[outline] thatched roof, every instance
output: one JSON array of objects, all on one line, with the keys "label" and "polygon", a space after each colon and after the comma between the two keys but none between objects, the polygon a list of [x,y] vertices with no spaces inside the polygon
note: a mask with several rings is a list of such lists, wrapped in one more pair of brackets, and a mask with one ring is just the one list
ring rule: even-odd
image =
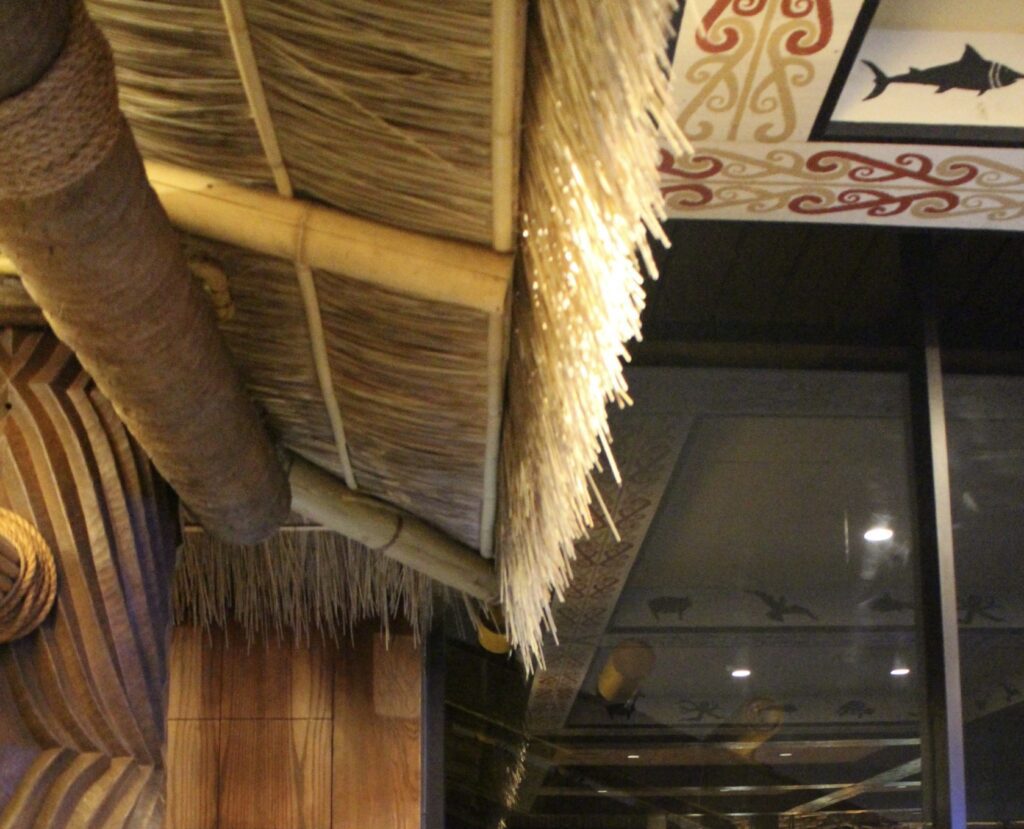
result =
[{"label": "thatched roof", "polygon": [[[87,0],[86,6],[113,45],[122,108],[144,156],[192,178],[177,191],[162,178],[155,185],[199,275],[214,280],[226,344],[284,446],[368,493],[410,512],[487,557],[495,553],[511,638],[531,662],[537,657],[550,602],[568,583],[573,540],[589,525],[589,471],[606,447],[605,403],[627,400],[619,366],[624,341],[636,333],[642,296],[636,251],[655,228],[660,205],[655,168],[658,122],[667,124],[664,42],[674,3],[664,0],[619,4],[572,0],[536,4],[528,37],[525,0],[457,0],[434,5],[408,0],[235,0]],[[223,189],[213,179],[279,195],[277,201],[210,220]],[[358,225],[373,244],[323,234],[324,208],[381,223]],[[520,221],[528,232],[513,305],[511,252],[499,266],[472,264],[518,248]],[[475,280],[488,287],[486,303],[460,300]],[[386,226],[412,231],[396,238]],[[322,255],[336,241],[341,252]]]}]

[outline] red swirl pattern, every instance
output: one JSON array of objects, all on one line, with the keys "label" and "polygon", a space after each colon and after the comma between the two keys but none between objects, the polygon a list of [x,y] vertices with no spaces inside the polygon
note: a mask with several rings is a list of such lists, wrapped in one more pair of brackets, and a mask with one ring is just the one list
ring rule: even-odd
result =
[{"label": "red swirl pattern", "polygon": [[687,161],[696,169],[682,169],[676,165],[672,154],[665,150],[661,150],[658,170],[663,176],[676,179],[678,183],[662,185],[661,190],[663,197],[674,196],[673,202],[678,206],[697,207],[710,203],[714,197],[714,191],[709,187],[698,180],[711,178],[723,169],[725,163],[720,159],[706,155],[695,155]]},{"label": "red swirl pattern", "polygon": [[801,28],[790,34],[786,41],[786,48],[790,54],[801,56],[812,55],[822,50],[832,38],[834,21],[831,0],[783,0],[781,9],[784,16],[795,19],[809,16],[812,10],[817,11],[818,23],[816,35],[813,28]]},{"label": "red swirl pattern", "polygon": [[703,51],[710,53],[719,53],[726,52],[732,49],[739,43],[740,35],[736,28],[728,25],[724,26],[721,31],[714,34],[722,38],[717,41],[712,39],[714,26],[725,11],[731,6],[733,13],[741,16],[752,17],[762,12],[767,4],[767,0],[717,0],[704,16],[701,25],[696,34],[696,42]]},{"label": "red swirl pattern", "polygon": [[889,217],[903,213],[917,203],[922,202],[920,213],[936,215],[952,212],[960,203],[959,197],[950,191],[934,190],[903,194],[894,194],[872,189],[849,189],[839,193],[831,204],[817,194],[807,194],[792,199],[787,206],[792,212],[804,215],[823,215],[854,211],[863,211],[870,217]]},{"label": "red swirl pattern", "polygon": [[970,182],[980,173],[978,167],[968,163],[960,162],[949,165],[949,170],[959,172],[955,177],[940,177],[932,174],[936,165],[927,157],[918,153],[909,152],[898,155],[893,162],[876,159],[855,152],[834,150],[819,152],[809,157],[806,162],[806,170],[817,173],[829,173],[840,169],[847,160],[858,165],[850,169],[847,177],[854,182],[878,184],[908,179],[939,187],[954,187]]},{"label": "red swirl pattern", "polygon": [[[813,10],[817,13],[818,27],[798,28],[790,34],[786,41],[787,52],[794,55],[807,56],[820,52],[832,38],[834,17],[830,0],[782,0],[781,9],[784,16],[795,19],[808,17]],[[764,11],[768,0],[717,0],[703,17],[696,35],[696,43],[703,51],[714,54],[726,52],[736,47],[740,40],[740,33],[736,28],[725,23],[719,31],[714,31],[715,26],[726,11],[731,9],[732,14],[744,17],[753,17]]]}]

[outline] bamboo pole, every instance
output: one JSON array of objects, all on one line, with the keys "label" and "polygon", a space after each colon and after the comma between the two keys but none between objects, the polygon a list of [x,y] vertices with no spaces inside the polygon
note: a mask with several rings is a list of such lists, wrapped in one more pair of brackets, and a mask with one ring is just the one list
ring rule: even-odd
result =
[{"label": "bamboo pole", "polygon": [[332,209],[254,189],[237,186],[175,165],[153,161],[146,163],[150,182],[173,224],[186,231],[290,261],[294,260],[296,232],[304,221],[304,259],[311,268],[327,270],[422,299],[443,302],[492,314],[502,312],[511,281],[513,257],[471,244],[432,237],[353,217]]},{"label": "bamboo pole", "polygon": [[[241,0],[220,0],[237,67],[265,157],[272,173],[278,194],[284,198],[293,198],[294,191],[283,159],[271,113],[266,99]],[[294,258],[296,275],[304,308],[309,335],[312,359],[343,475],[348,486],[354,490],[357,485],[348,450],[343,421],[330,367],[323,328],[321,311],[312,270],[306,263],[303,256],[305,225],[304,221],[297,226]]]},{"label": "bamboo pole", "polygon": [[486,558],[493,558],[497,503],[498,478],[501,432],[504,409],[505,380],[508,355],[509,328],[511,308],[509,303],[503,313],[491,315],[488,327],[487,411],[488,415],[484,463],[484,476],[480,526],[480,554]]},{"label": "bamboo pole", "polygon": [[330,530],[337,532],[441,583],[489,604],[498,601],[498,584],[494,568],[473,551],[411,515],[381,501],[349,489],[333,476],[293,455],[289,473],[294,511]]},{"label": "bamboo pole", "polygon": [[492,179],[493,247],[498,251],[505,252],[514,251],[517,221],[519,140],[525,58],[526,0],[494,0],[492,15]]},{"label": "bamboo pole", "polygon": [[269,108],[266,99],[241,0],[221,0],[221,5],[240,77],[265,156],[272,173],[277,190],[283,196],[289,198],[293,196],[293,189],[283,159]]}]

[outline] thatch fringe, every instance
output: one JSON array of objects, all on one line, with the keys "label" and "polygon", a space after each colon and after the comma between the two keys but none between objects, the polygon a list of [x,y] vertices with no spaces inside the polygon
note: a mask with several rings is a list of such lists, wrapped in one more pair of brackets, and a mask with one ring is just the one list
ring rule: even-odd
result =
[{"label": "thatch fringe", "polygon": [[[543,662],[541,647],[544,626],[553,630],[552,593],[560,599],[569,584],[574,541],[590,526],[590,472],[610,443],[605,404],[629,402],[620,362],[627,357],[625,342],[638,335],[644,299],[639,256],[654,272],[645,232],[663,238],[658,220],[664,217],[656,167],[660,124],[674,129],[669,107],[666,45],[675,0],[551,0],[534,4],[528,39],[522,195],[523,261],[514,308],[508,413],[503,440],[499,565],[510,636],[530,667]],[[677,150],[681,136],[669,134]]]},{"label": "thatch fringe", "polygon": [[313,528],[286,528],[264,544],[242,547],[224,544],[198,529],[187,526],[175,573],[173,594],[175,622],[203,627],[225,627],[230,620],[237,622],[251,639],[270,633],[281,637],[288,633],[303,641],[315,631],[337,641],[348,635],[363,620],[379,618],[385,633],[396,618],[408,621],[418,642],[430,628],[433,590],[431,580],[342,536]]}]

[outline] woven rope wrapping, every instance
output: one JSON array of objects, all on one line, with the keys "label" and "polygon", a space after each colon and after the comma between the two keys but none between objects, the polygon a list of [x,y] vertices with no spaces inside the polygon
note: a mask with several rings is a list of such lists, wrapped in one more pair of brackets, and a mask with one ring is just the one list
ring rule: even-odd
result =
[{"label": "woven rope wrapping", "polygon": [[8,643],[27,635],[42,623],[52,608],[56,595],[57,579],[55,562],[49,546],[34,526],[22,517],[8,510],[0,509],[0,580],[11,585],[6,591],[0,594],[0,644]]},{"label": "woven rope wrapping", "polygon": [[76,3],[68,39],[58,59],[37,83],[22,93],[0,102],[0,198],[35,198],[55,192],[81,179],[104,159],[113,145],[121,126],[112,54],[105,39],[80,3]]}]

